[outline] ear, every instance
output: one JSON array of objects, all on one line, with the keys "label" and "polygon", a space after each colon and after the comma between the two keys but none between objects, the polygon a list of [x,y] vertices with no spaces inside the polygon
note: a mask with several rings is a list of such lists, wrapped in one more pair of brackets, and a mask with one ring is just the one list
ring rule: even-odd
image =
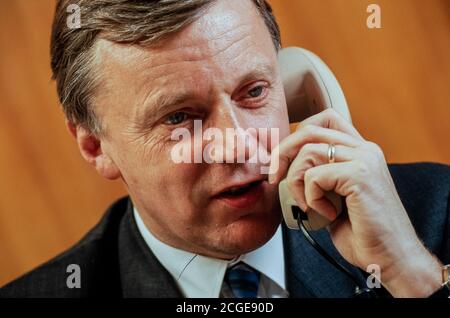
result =
[{"label": "ear", "polygon": [[99,174],[107,179],[112,180],[119,178],[121,175],[120,171],[109,155],[103,152],[101,144],[101,140],[86,129],[79,125],[76,125],[66,120],[66,125],[71,134],[76,138],[78,145],[80,151],[82,156],[89,164],[93,165]]}]

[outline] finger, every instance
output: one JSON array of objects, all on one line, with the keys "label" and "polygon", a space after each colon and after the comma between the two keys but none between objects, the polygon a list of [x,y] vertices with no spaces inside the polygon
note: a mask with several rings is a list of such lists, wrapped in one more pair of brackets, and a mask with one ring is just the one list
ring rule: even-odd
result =
[{"label": "finger", "polygon": [[[303,146],[290,166],[288,170],[287,177],[294,174],[299,176],[303,180],[304,172],[310,168],[330,163],[329,160],[328,153],[330,148],[330,144],[318,143],[319,144],[310,143]],[[358,159],[363,155],[359,148],[354,148],[342,145],[335,145],[334,163],[350,161]]]},{"label": "finger", "polygon": [[271,162],[269,170],[269,182],[273,184],[278,183],[286,174],[290,163],[294,160],[302,146],[308,143],[321,143],[345,145],[351,147],[361,146],[362,142],[354,137],[345,133],[335,130],[312,125],[308,125],[288,136],[273,149],[271,156]]},{"label": "finger", "polygon": [[346,162],[342,162],[323,165],[308,169],[305,173],[304,177],[305,195],[306,204],[328,219],[333,220],[336,218],[336,209],[332,203],[323,195],[328,191],[333,191],[339,195],[346,197],[349,193],[348,188],[349,181],[354,171],[353,162],[348,161]]},{"label": "finger", "polygon": [[332,129],[337,130],[350,135],[360,140],[364,140],[363,138],[356,129],[349,121],[336,111],[330,108],[325,110],[302,121],[297,127],[298,129],[307,125],[314,125]]},{"label": "finger", "polygon": [[[286,180],[287,187],[294,200],[299,204],[300,208],[305,211],[307,207],[304,189],[304,176],[306,171],[311,168],[328,163],[328,154],[329,144],[305,144],[302,148],[290,166],[287,173]],[[350,161],[360,156],[358,149],[339,145],[335,145],[336,150],[335,155],[335,162],[339,162]]]}]

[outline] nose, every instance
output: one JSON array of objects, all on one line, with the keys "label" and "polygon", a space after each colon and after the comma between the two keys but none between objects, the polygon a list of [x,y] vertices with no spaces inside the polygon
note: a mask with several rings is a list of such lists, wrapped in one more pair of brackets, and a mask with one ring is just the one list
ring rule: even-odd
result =
[{"label": "nose", "polygon": [[262,158],[267,163],[268,157],[270,161],[270,154],[267,149],[267,145],[269,141],[265,132],[266,128],[258,128],[258,120],[251,114],[251,110],[236,107],[232,103],[222,102],[217,109],[211,121],[214,128],[219,129],[223,137],[222,144],[223,151],[215,151],[211,155],[213,162],[230,163],[260,163]]}]

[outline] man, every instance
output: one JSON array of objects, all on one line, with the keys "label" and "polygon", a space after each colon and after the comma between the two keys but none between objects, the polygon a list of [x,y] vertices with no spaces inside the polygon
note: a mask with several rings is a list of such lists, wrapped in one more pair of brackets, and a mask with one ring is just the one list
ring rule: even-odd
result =
[{"label": "man", "polygon": [[[69,129],[76,139],[83,157],[106,179],[123,179],[130,195],[112,206],[100,223],[78,244],[63,254],[6,286],[0,292],[2,296],[84,297],[91,296],[140,297],[352,297],[357,284],[363,287],[366,281],[363,272],[373,263],[379,267],[383,293],[397,297],[428,297],[442,290],[444,264],[450,261],[448,200],[450,185],[450,170],[447,166],[425,164],[388,167],[378,146],[363,139],[353,126],[333,111],[326,111],[305,120],[295,134],[290,135],[284,94],[277,63],[277,52],[280,47],[279,30],[270,9],[263,0],[228,1],[222,0],[154,1],[80,0],[82,27],[70,30],[66,24],[66,9],[70,1],[61,1],[57,5],[52,37],[52,67]],[[204,128],[213,127],[223,132],[228,128],[278,128],[282,143],[271,142],[263,151],[272,155],[270,177],[260,173],[261,163],[175,163],[170,154],[177,141],[171,138],[175,128],[194,130],[195,120],[200,120]],[[325,191],[333,191],[346,198],[348,216],[336,220],[329,229],[320,231],[315,238],[355,277],[356,283],[323,259],[298,233],[282,227],[277,185],[286,176],[290,193],[304,211],[309,206],[331,220],[336,218],[336,210],[323,196]],[[81,282],[75,287],[68,284],[66,269],[72,264],[79,266]],[[246,140],[246,160],[251,157],[250,144],[261,144],[257,133]],[[332,163],[326,153],[334,144],[335,156]],[[204,149],[207,143],[193,141],[194,148]]]}]

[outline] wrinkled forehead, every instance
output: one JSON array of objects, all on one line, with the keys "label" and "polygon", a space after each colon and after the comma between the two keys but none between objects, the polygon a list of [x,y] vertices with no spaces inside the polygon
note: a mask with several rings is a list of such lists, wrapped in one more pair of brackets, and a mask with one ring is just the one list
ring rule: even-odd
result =
[{"label": "wrinkled forehead", "polygon": [[274,51],[271,37],[263,19],[258,12],[252,1],[217,1],[205,11],[196,21],[154,47],[143,47],[135,45],[118,44],[103,40],[97,41],[95,49],[98,63],[104,70],[121,69],[122,73],[128,70],[135,73],[143,70],[143,65],[156,67],[178,62],[193,62],[211,59],[215,59],[220,63],[226,63],[231,65],[239,58],[246,57],[248,62],[257,58],[258,53]]}]

